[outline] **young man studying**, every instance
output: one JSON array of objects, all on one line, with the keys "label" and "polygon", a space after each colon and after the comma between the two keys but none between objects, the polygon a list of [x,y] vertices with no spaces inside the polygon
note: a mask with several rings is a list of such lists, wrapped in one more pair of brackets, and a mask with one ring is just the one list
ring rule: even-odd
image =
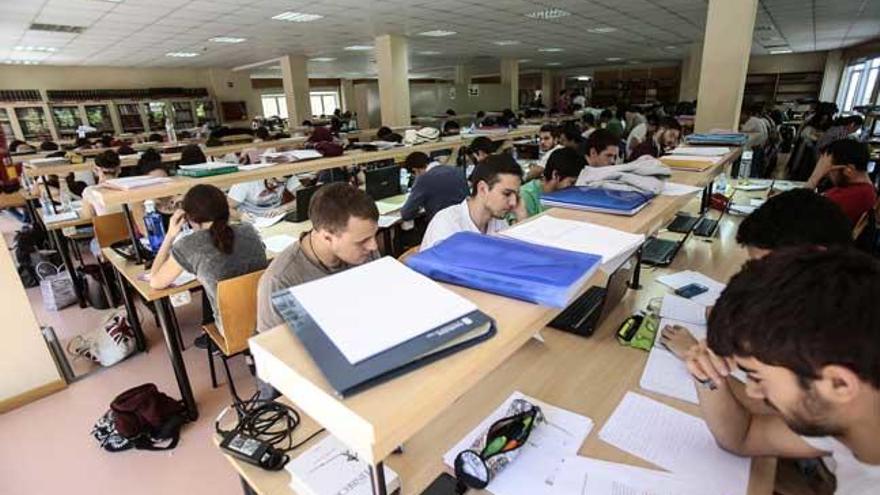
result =
[{"label": "young man studying", "polygon": [[547,162],[542,177],[529,181],[520,188],[520,197],[528,217],[534,216],[544,211],[541,200],[542,195],[573,186],[579,174],[586,164],[585,160],[578,152],[571,148],[566,148],[554,152]]},{"label": "young man studying", "polygon": [[471,180],[471,189],[470,196],[459,204],[451,206],[437,213],[427,227],[420,249],[424,250],[458,232],[467,231],[489,234],[493,234],[507,228],[508,224],[506,220],[509,214],[514,213],[518,221],[527,217],[518,193],[521,186],[523,174],[522,167],[507,153],[491,156],[475,168]]},{"label": "young man studying", "polygon": [[538,164],[541,168],[545,167],[547,161],[553,152],[564,147],[560,142],[561,133],[558,127],[548,124],[544,124],[539,130],[539,149],[542,154],[539,160]]},{"label": "young man studying", "polygon": [[606,129],[597,129],[587,138],[586,145],[586,164],[592,167],[599,167],[615,165],[617,163],[619,155],[619,141],[611,132]]},{"label": "young man studying", "polygon": [[815,189],[826,176],[834,186],[824,192],[825,196],[839,205],[851,222],[851,227],[857,224],[862,215],[872,208],[877,199],[874,186],[867,172],[867,167],[869,159],[869,151],[867,145],[851,139],[843,139],[832,143],[820,151],[820,158],[807,184],[806,188]]},{"label": "young man studying", "polygon": [[[777,251],[762,259],[750,262],[730,282],[708,319],[708,340],[700,343],[686,363],[696,382],[703,417],[720,447],[742,456],[774,456],[788,458],[834,457],[837,495],[866,495],[876,493],[880,480],[880,353],[876,344],[880,338],[880,307],[875,303],[880,295],[880,262],[854,248],[819,249],[804,247]],[[746,393],[751,400],[761,401],[777,412],[771,415],[753,415],[732,392],[730,374],[737,368],[747,374]]]},{"label": "young man studying", "polygon": [[657,158],[661,157],[678,144],[681,134],[681,127],[678,121],[671,117],[664,117],[659,120],[657,130],[638,145],[633,148],[627,161],[631,162],[642,156],[647,155]]},{"label": "young man studying", "polygon": [[412,152],[405,160],[405,166],[415,177],[415,182],[407,200],[400,212],[402,220],[412,220],[424,209],[428,222],[441,210],[461,202],[468,196],[468,185],[460,170],[454,167],[430,161],[429,156],[422,152]]}]

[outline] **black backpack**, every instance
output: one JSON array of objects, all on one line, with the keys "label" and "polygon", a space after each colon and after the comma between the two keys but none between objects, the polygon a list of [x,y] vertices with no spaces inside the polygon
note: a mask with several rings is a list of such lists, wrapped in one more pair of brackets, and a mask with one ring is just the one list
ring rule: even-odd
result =
[{"label": "black backpack", "polygon": [[91,433],[101,447],[110,452],[117,452],[134,448],[142,450],[169,450],[175,448],[179,441],[181,426],[188,421],[183,403],[175,400],[158,390],[155,384],[147,383],[123,392],[113,400],[108,411],[98,419]]}]

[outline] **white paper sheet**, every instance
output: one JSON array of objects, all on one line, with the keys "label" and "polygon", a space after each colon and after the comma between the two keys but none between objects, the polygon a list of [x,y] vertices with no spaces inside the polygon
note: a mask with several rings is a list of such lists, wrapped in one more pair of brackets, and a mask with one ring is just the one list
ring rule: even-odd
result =
[{"label": "white paper sheet", "polygon": [[277,165],[277,163],[258,163],[254,164],[244,165],[239,165],[238,167],[240,171],[247,171],[254,170],[271,167]]},{"label": "white paper sheet", "polygon": [[[655,340],[655,346],[651,350],[639,383],[641,388],[650,391],[695,404],[698,404],[698,396],[694,382],[684,362],[659,343],[661,332],[658,330]],[[666,325],[679,325],[687,328],[696,339],[700,340],[706,337],[706,326],[665,318],[660,321],[659,327],[661,331]]]},{"label": "white paper sheet", "polygon": [[642,458],[676,474],[697,476],[706,483],[703,493],[725,495],[745,495],[748,487],[751,459],[732,455],[718,447],[707,425],[703,420],[641,395],[629,391],[599,433],[602,440],[624,451]]},{"label": "white paper sheet", "polygon": [[[385,257],[378,260],[326,277],[288,289],[349,362],[355,364],[397,345],[472,312],[477,309],[473,303],[409,268],[393,258]],[[382,290],[376,290],[376,280],[382,280]],[[341,307],[338,301],[347,301]]]},{"label": "white paper sheet", "polygon": [[122,190],[129,190],[144,187],[149,187],[169,182],[173,179],[167,177],[139,176],[132,176],[130,177],[126,177],[107,180],[103,184],[110,188]]},{"label": "white paper sheet", "polygon": [[659,471],[583,457],[567,457],[563,460],[550,495],[706,495],[699,487],[701,482],[697,479]]},{"label": "white paper sheet", "polygon": [[250,215],[248,220],[258,229],[266,228],[270,226],[274,225],[282,220],[288,213],[286,212],[281,214],[272,216]]},{"label": "white paper sheet", "polygon": [[[290,486],[297,494],[331,494],[368,495],[372,494],[369,471],[369,466],[333,435],[328,435],[292,459],[285,467],[291,478]],[[384,464],[385,483],[389,494],[400,487],[399,475]]]},{"label": "white paper sheet", "polygon": [[698,146],[679,146],[671,151],[669,154],[676,155],[701,156],[722,156],[730,152],[730,148],[726,147]]},{"label": "white paper sheet", "polygon": [[70,211],[66,212],[63,212],[50,215],[43,215],[42,218],[44,223],[48,224],[77,219],[79,216],[77,211]]},{"label": "white paper sheet", "polygon": [[703,190],[702,188],[694,186],[666,181],[660,195],[669,196],[682,196],[699,192]]},{"label": "white paper sheet", "polygon": [[713,306],[726,285],[711,278],[699,272],[687,270],[672,274],[660,276],[656,280],[660,283],[669,287],[675,290],[693,283],[700,284],[710,289],[706,292],[690,298],[690,301],[706,306]]},{"label": "white paper sheet", "polygon": [[294,236],[286,235],[282,234],[269,237],[263,240],[265,245],[268,250],[275,253],[279,253],[283,251],[297,240]]},{"label": "white paper sheet", "polygon": [[410,194],[405,194],[388,198],[375,202],[380,215],[387,215],[392,212],[400,210],[406,202]]},{"label": "white paper sheet", "polygon": [[660,315],[663,318],[668,318],[701,325],[706,325],[706,307],[700,304],[684,298],[672,294],[668,294],[663,297]]},{"label": "white paper sheet", "polygon": [[632,251],[644,242],[644,236],[629,233],[580,221],[560,219],[546,214],[531,221],[521,223],[501,232],[502,235],[537,244],[584,253],[593,254],[601,256],[603,263],[613,260],[626,253]]},{"label": "white paper sheet", "polygon": [[378,221],[378,226],[381,228],[386,228],[391,226],[395,224],[401,220],[401,217],[398,215],[380,215]]},{"label": "white paper sheet", "polygon": [[195,281],[197,277],[194,274],[184,271],[173,281],[172,286],[175,287],[179,287],[190,283],[191,282]]},{"label": "white paper sheet", "polygon": [[750,205],[742,204],[732,204],[729,208],[729,213],[736,215],[745,216],[750,214],[755,211],[759,207]]},{"label": "white paper sheet", "polygon": [[558,471],[563,457],[576,455],[593,426],[593,421],[589,418],[554,406],[515,391],[508,399],[474,429],[445,454],[443,458],[447,466],[454,469],[454,461],[458,453],[469,448],[479,435],[485,434],[492,423],[506,416],[509,406],[514,399],[524,399],[540,407],[548,422],[536,426],[521,454],[487,486],[487,490],[494,495],[536,495],[549,494]]},{"label": "white paper sheet", "polygon": [[178,168],[185,170],[213,170],[215,169],[226,168],[230,166],[228,163],[218,162],[205,162],[205,163],[185,165],[180,165]]}]

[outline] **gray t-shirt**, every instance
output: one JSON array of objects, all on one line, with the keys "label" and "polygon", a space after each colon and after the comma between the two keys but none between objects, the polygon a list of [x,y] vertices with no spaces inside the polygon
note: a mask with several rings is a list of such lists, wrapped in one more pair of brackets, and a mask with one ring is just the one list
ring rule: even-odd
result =
[{"label": "gray t-shirt", "polygon": [[248,224],[231,225],[234,233],[233,249],[231,254],[224,254],[213,245],[210,232],[206,230],[199,230],[181,238],[172,245],[171,254],[180,266],[188,272],[195,274],[205,290],[212,307],[216,323],[221,324],[216,302],[217,285],[219,281],[264,269],[267,265],[267,261],[264,244],[254,227]]},{"label": "gray t-shirt", "polygon": [[[283,324],[284,320],[274,309],[271,302],[272,293],[348,269],[351,265],[344,264],[329,271],[314,262],[305,255],[300,242],[308,234],[303,234],[298,242],[292,244],[273,260],[260,280],[258,292],[257,331],[261,332]],[[370,260],[378,258],[378,253],[374,253]]]}]

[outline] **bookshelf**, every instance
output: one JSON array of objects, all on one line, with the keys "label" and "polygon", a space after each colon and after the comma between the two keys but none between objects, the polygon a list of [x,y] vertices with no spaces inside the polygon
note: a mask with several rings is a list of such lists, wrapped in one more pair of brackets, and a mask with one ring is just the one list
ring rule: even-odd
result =
[{"label": "bookshelf", "polygon": [[744,92],[744,105],[762,103],[768,105],[772,105],[797,102],[803,100],[817,101],[820,91],[823,76],[823,72],[800,72],[778,73],[751,74],[747,76]]},{"label": "bookshelf", "polygon": [[597,106],[605,106],[613,104],[641,104],[661,102],[675,102],[678,98],[680,72],[678,67],[657,67],[655,68],[643,68],[598,70],[594,73],[592,89],[592,105]]}]

